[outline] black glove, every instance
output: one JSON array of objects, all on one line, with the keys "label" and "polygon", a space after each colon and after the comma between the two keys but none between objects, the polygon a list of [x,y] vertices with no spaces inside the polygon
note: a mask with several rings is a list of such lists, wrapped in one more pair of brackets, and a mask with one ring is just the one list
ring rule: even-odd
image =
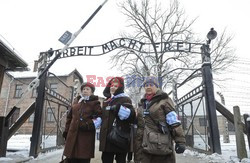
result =
[{"label": "black glove", "polygon": [[64,131],[62,137],[63,135],[63,137],[66,141],[67,136],[67,132]]},{"label": "black glove", "polygon": [[185,150],[185,144],[182,144],[176,143],[175,148],[176,153],[179,154],[184,152]]}]

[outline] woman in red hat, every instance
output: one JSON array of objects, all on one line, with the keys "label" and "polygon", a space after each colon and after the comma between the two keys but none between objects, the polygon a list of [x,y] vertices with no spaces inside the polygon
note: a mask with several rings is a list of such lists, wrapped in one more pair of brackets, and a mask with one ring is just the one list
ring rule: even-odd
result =
[{"label": "woman in red hat", "polygon": [[131,145],[131,140],[124,144],[124,142],[118,143],[111,138],[111,131],[115,124],[120,130],[124,134],[120,136],[124,136],[127,135],[129,139],[130,133],[130,129],[131,123],[133,123],[135,119],[135,111],[132,105],[131,99],[124,93],[124,82],[123,78],[119,77],[115,77],[110,80],[103,92],[104,96],[108,98],[104,101],[103,106],[102,122],[101,126],[100,135],[100,151],[102,151],[102,155],[101,158],[103,163],[113,163],[114,159],[116,160],[116,163],[126,163],[126,154],[130,151]]},{"label": "woman in red hat", "polygon": [[99,128],[101,124],[101,112],[102,114],[100,103],[98,100],[98,96],[94,96],[95,86],[92,84],[87,82],[82,84],[81,89],[81,94],[75,99],[73,104],[71,108],[68,113],[65,128],[63,135],[66,141],[65,144],[64,155],[68,158],[68,162],[73,163],[90,163],[90,158],[94,158],[95,142],[95,138],[96,128]]}]

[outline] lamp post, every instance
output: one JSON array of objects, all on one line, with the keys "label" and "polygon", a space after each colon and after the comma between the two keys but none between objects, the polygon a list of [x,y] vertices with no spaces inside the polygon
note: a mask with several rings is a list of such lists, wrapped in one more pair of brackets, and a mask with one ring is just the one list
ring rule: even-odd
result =
[{"label": "lamp post", "polygon": [[209,139],[208,138],[211,149],[211,152],[221,154],[220,137],[219,133],[218,126],[216,111],[216,106],[215,102],[214,91],[212,75],[212,71],[210,53],[210,48],[209,46],[211,42],[211,40],[215,39],[217,35],[217,33],[212,27],[211,29],[207,35],[207,40],[206,44],[203,44],[201,48],[202,56],[202,73],[204,85],[204,90],[206,107],[208,118],[209,134],[210,132]]}]

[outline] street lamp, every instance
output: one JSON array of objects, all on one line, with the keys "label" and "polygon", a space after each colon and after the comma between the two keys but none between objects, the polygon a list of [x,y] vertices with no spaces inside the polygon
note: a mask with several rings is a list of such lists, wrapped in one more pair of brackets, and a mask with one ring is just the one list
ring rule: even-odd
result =
[{"label": "street lamp", "polygon": [[211,40],[215,39],[217,36],[217,32],[213,29],[215,28],[211,28],[207,35],[208,41],[207,42],[208,46],[211,42]]},{"label": "street lamp", "polygon": [[211,40],[215,39],[217,35],[217,32],[213,29],[215,28],[211,28],[207,35],[207,39],[208,39],[205,45],[204,43],[201,48],[202,54],[202,62],[210,62],[210,48],[209,46],[211,42]]}]

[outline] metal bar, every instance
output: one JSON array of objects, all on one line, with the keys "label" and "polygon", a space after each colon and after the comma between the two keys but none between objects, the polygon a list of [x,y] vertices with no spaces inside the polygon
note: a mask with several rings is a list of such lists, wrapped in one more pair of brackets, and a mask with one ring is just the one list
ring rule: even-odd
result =
[{"label": "metal bar", "polygon": [[71,102],[67,99],[58,93],[54,91],[49,88],[45,87],[46,93],[47,94],[60,101],[66,105],[69,106],[71,105]]},{"label": "metal bar", "polygon": [[40,74],[39,73],[38,79],[42,79],[41,78],[49,69],[60,56],[70,45],[80,33],[87,25],[98,12],[104,5],[108,0],[105,0],[94,12],[81,27],[78,31],[73,34],[71,38],[68,42],[62,49],[45,68]]},{"label": "metal bar", "polygon": [[38,95],[36,99],[36,106],[34,118],[32,134],[31,140],[30,151],[29,155],[32,156],[36,158],[38,155],[39,141],[41,129],[42,117],[44,104],[45,88],[47,73],[44,73],[42,76],[41,80],[40,78],[40,83],[38,89]]},{"label": "metal bar", "polygon": [[50,74],[54,76],[56,78],[64,85],[69,88],[71,86],[69,86],[64,82],[57,76],[53,73],[49,72],[48,73],[49,76]]},{"label": "metal bar", "polygon": [[8,122],[10,118],[18,108],[15,106],[14,106],[8,114],[7,114],[5,122],[6,124]]},{"label": "metal bar", "polygon": [[[234,116],[226,107],[216,100],[215,103],[216,101],[216,110],[222,114],[227,120],[234,124]],[[245,125],[243,122],[240,122],[243,127],[243,132],[246,134],[247,133]]]},{"label": "metal bar", "polygon": [[[201,99],[198,104],[194,114],[192,117],[191,123],[185,135],[187,135],[191,127],[192,125],[193,127],[193,122],[199,107],[202,100],[203,99]],[[192,110],[192,112],[193,112],[193,111]],[[186,114],[185,113],[185,115],[186,115]]]},{"label": "metal bar", "polygon": [[[57,126],[59,129],[62,135],[63,132],[60,127],[58,119],[59,120],[58,118],[57,120],[55,113],[54,113],[50,104],[50,101],[47,100],[47,98],[45,99],[48,101],[49,107],[52,112],[52,114],[56,122]],[[59,114],[59,109],[58,111],[58,116]]]},{"label": "metal bar", "polygon": [[53,101],[52,99],[48,99],[46,100],[57,104],[60,105],[67,107],[69,107],[68,103],[67,105],[63,103],[57,102],[59,101]]},{"label": "metal bar", "polygon": [[197,69],[185,79],[182,83],[178,84],[177,88],[181,87],[181,86],[190,80],[193,79],[193,75],[199,71],[201,71],[201,68]]},{"label": "metal bar", "polygon": [[189,92],[178,100],[178,105],[180,105],[184,102],[200,93],[201,92],[203,91],[203,85],[200,85],[198,86]]},{"label": "metal bar", "polygon": [[34,112],[35,110],[35,102],[33,102],[24,112],[10,128],[9,127],[8,139],[10,139],[16,132],[26,121]]}]

